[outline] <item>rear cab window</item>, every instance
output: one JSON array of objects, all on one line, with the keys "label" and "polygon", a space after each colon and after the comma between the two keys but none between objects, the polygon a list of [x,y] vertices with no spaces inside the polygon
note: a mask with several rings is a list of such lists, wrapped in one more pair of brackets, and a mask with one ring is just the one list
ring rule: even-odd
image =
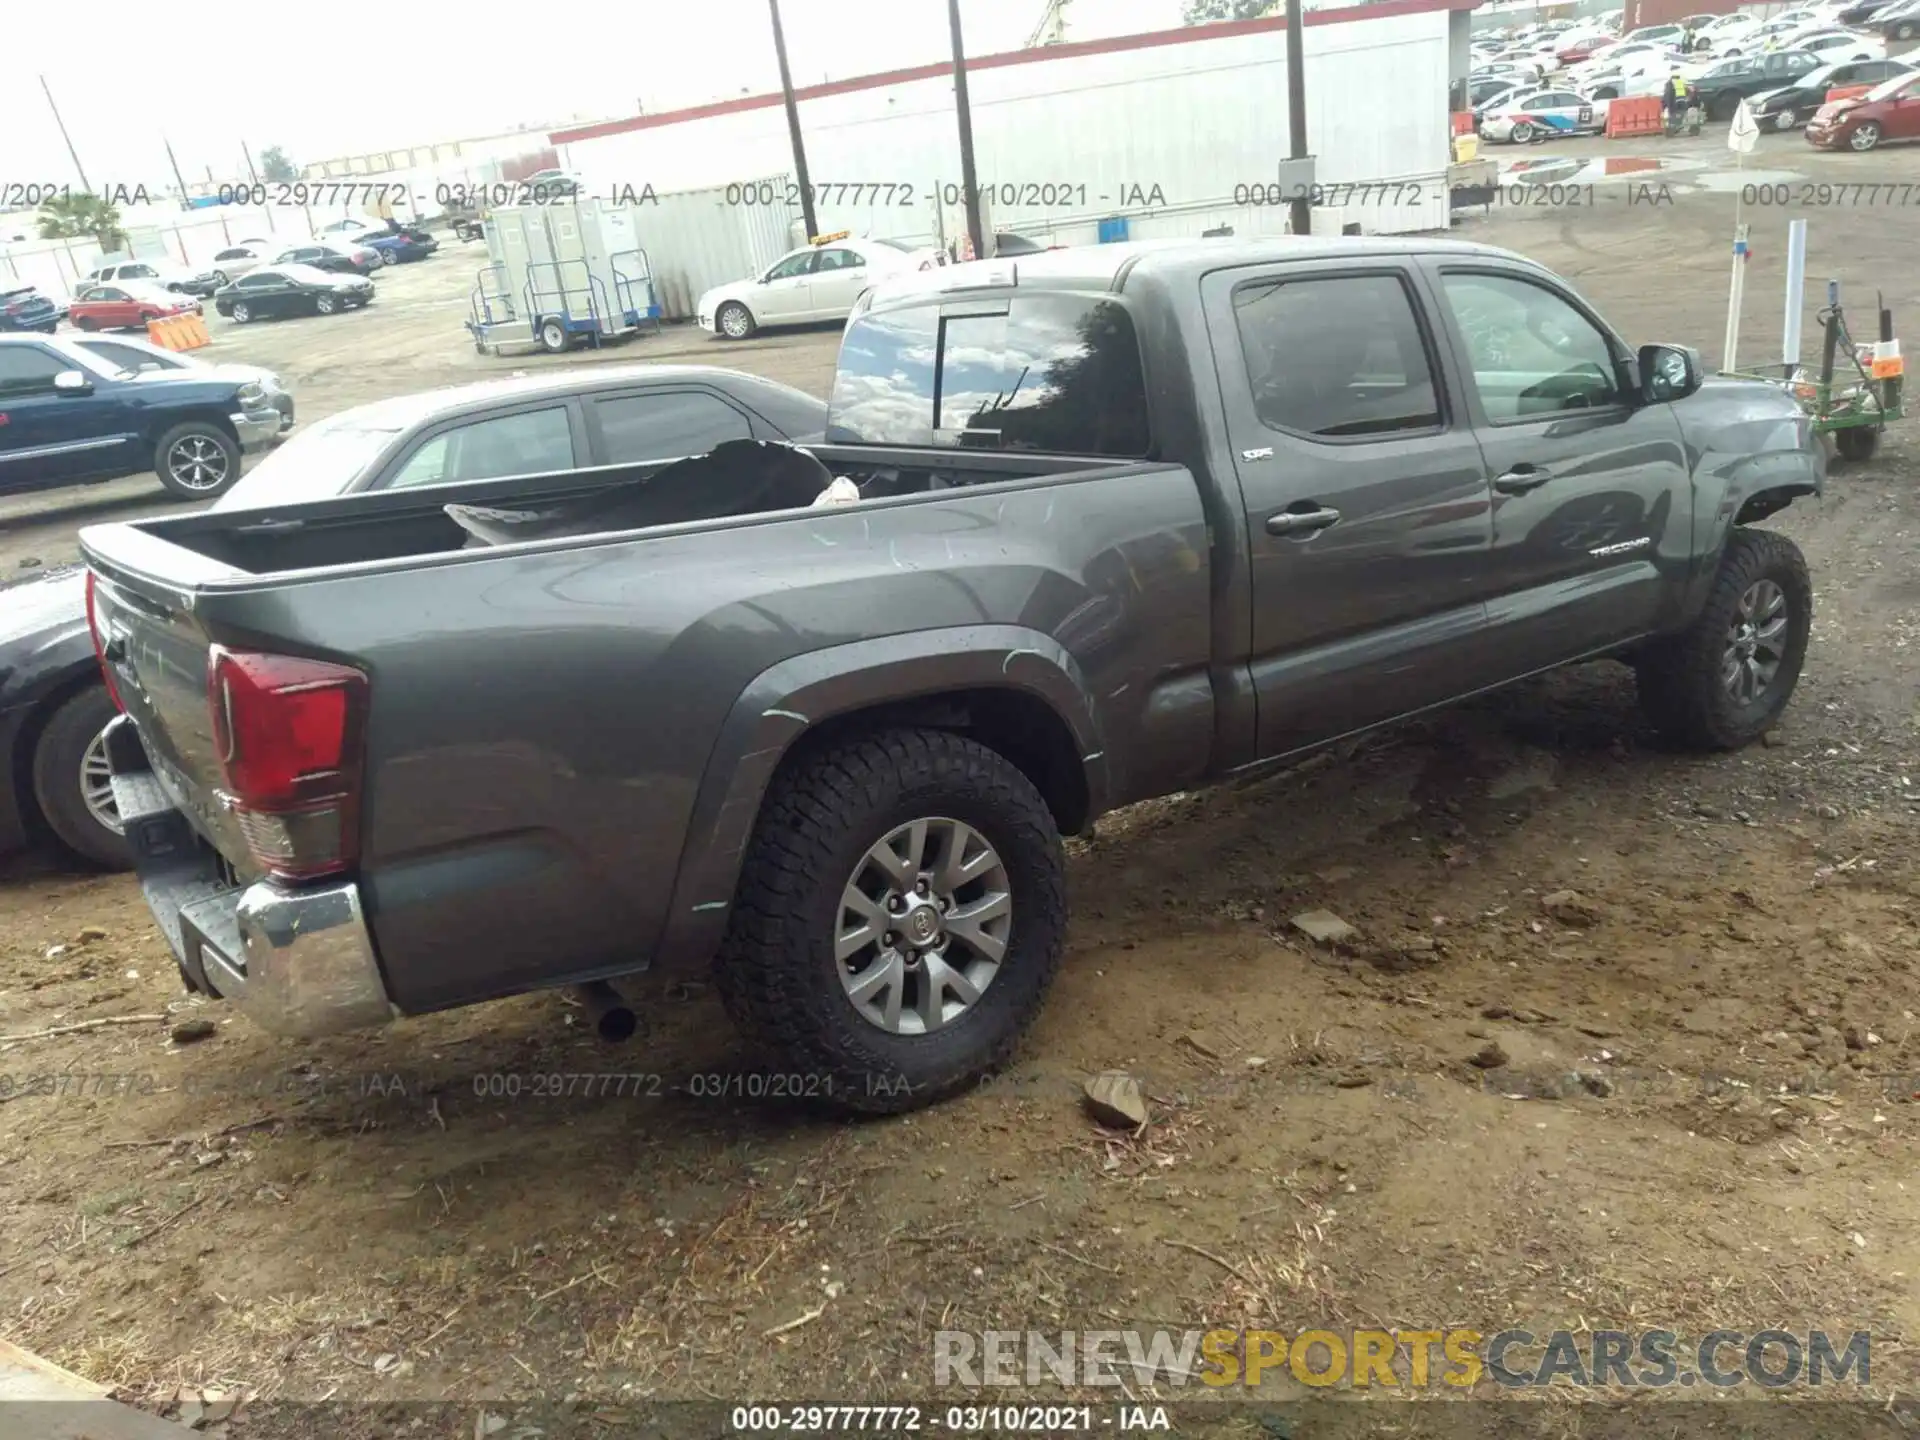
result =
[{"label": "rear cab window", "polygon": [[861,315],[850,324],[841,351],[826,430],[829,443],[1022,451],[1135,459],[1149,455],[1152,443],[1140,350],[1131,315],[1111,298],[1054,294],[927,304]]}]

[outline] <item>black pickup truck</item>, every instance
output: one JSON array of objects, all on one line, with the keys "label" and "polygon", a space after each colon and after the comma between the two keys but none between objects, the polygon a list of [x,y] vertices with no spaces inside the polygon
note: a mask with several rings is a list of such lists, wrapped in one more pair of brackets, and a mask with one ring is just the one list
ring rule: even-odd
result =
[{"label": "black pickup truck", "polygon": [[899,1110],[948,1094],[1002,1061],[1040,1005],[1061,954],[1067,917],[1062,839],[1118,806],[1270,766],[1330,741],[1573,661],[1613,656],[1637,667],[1646,706],[1680,740],[1723,749],[1756,739],[1788,703],[1807,648],[1812,594],[1797,548],[1755,523],[1824,485],[1825,455],[1791,396],[1770,384],[1707,376],[1686,348],[1629,345],[1555,275],[1515,254],[1453,242],[1291,239],[1104,246],[946,268],[889,281],[861,303],[843,339],[825,444],[803,450],[736,441],[690,460],[95,527],[84,532],[95,634],[125,715],[107,733],[115,793],[149,900],[192,989],[226,996],[281,1033],[314,1035],[534,989],[709,967],[735,1021],[813,1089],[859,1111]]}]

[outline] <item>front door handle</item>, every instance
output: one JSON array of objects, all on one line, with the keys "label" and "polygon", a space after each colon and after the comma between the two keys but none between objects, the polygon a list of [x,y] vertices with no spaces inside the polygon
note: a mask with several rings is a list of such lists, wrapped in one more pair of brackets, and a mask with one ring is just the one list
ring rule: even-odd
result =
[{"label": "front door handle", "polygon": [[1527,493],[1544,485],[1552,478],[1550,470],[1528,464],[1521,464],[1494,479],[1492,483],[1494,490],[1504,495],[1518,495]]},{"label": "front door handle", "polygon": [[1279,512],[1269,516],[1264,524],[1268,534],[1276,536],[1295,536],[1313,533],[1327,528],[1337,523],[1341,517],[1339,511],[1331,508],[1319,508],[1310,510],[1291,510]]}]

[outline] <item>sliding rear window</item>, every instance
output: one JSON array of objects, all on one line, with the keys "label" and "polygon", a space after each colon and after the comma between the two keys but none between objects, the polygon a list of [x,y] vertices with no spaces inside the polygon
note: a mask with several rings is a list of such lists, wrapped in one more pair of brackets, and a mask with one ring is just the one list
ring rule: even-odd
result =
[{"label": "sliding rear window", "polygon": [[1136,458],[1148,455],[1151,443],[1139,346],[1130,315],[1113,300],[1053,295],[977,305],[922,306],[863,315],[850,326],[841,348],[827,431],[829,443],[961,448]]}]

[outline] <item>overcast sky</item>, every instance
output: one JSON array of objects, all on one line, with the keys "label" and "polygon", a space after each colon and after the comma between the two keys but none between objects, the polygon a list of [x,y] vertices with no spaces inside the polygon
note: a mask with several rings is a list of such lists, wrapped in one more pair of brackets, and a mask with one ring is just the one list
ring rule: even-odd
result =
[{"label": "overcast sky", "polygon": [[[564,0],[547,5],[488,0],[484,4],[248,5],[222,0],[94,0],[77,13],[61,5],[4,0],[11,79],[0,91],[0,184],[78,182],[35,73],[43,69],[93,187],[163,181],[170,175],[162,140],[170,141],[189,182],[243,174],[242,140],[258,154],[276,143],[297,163],[380,149],[632,114],[637,103],[654,112],[778,87],[766,0]],[[946,0],[781,0],[794,81],[801,85],[938,61],[949,53]],[[1181,0],[1069,0],[1067,39],[1092,39],[1178,25]],[[1045,0],[961,0],[968,51],[981,54],[1020,48],[1042,15]],[[122,63],[138,79],[108,79]]]}]

